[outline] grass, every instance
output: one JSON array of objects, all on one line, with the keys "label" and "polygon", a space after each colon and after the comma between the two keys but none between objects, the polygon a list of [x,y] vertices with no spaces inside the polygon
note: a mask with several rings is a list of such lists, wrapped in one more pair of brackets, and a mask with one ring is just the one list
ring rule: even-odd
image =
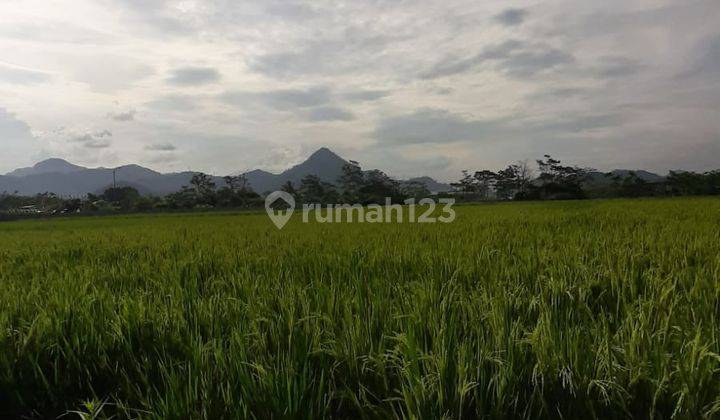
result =
[{"label": "grass", "polygon": [[712,418],[720,415],[720,200],[697,198],[660,200],[521,203],[457,207],[458,217],[454,224],[303,224],[296,220],[278,232],[264,214],[163,215],[0,223],[0,416],[51,418],[65,414],[79,418],[217,419],[222,418],[377,418],[438,419],[527,417],[532,418]]}]

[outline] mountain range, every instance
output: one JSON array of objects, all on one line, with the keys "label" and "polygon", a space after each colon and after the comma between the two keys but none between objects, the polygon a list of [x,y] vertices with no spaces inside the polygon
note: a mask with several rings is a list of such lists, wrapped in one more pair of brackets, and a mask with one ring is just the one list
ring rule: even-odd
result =
[{"label": "mountain range", "polygon": [[649,183],[657,183],[665,181],[665,177],[659,175],[654,173],[642,170],[635,170],[617,169],[610,172],[610,177],[606,173],[594,171],[590,172],[584,184],[591,188],[599,188],[606,187],[612,184],[614,177],[623,178],[629,177],[631,173],[634,173],[637,178]]},{"label": "mountain range", "polygon": [[[113,185],[113,173],[115,173],[115,181],[118,186],[131,186],[144,195],[163,196],[176,191],[189,184],[191,178],[197,172],[162,173],[137,165],[127,165],[116,168],[88,168],[72,164],[64,160],[54,158],[40,162],[32,167],[17,169],[0,177],[0,192],[15,193],[22,195],[33,195],[48,192],[63,196],[83,196],[90,193],[99,194]],[[335,183],[342,173],[342,168],[348,162],[327,148],[320,148],[305,161],[279,174],[275,174],[261,170],[254,170],[244,174],[253,190],[260,193],[277,190],[284,184],[289,181],[297,186],[302,178],[308,175],[315,175],[325,182]],[[432,192],[448,191],[452,189],[451,185],[440,183],[429,177],[421,177],[410,180],[422,183]],[[213,177],[217,186],[226,185],[222,177]]]}]

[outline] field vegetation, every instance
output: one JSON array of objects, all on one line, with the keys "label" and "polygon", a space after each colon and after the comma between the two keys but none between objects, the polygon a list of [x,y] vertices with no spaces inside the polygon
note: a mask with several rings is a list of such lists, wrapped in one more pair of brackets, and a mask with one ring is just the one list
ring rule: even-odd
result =
[{"label": "field vegetation", "polygon": [[714,418],[720,415],[720,200],[708,198],[659,199],[489,204],[457,207],[457,220],[451,224],[304,224],[295,219],[279,232],[262,213],[119,216],[0,223],[0,417],[52,418],[65,414],[87,418],[214,419],[418,418]]}]

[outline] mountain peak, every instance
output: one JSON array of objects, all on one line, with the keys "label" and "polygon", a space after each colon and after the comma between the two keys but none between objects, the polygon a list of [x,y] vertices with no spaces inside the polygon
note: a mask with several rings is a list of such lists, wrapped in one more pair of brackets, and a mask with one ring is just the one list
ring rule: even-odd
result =
[{"label": "mountain peak", "polygon": [[61,158],[49,158],[39,162],[35,165],[33,166],[40,166],[48,164],[58,164],[71,165],[69,162]]},{"label": "mountain peak", "polygon": [[321,172],[328,169],[334,172],[345,165],[347,161],[326,147],[322,147],[315,152],[307,159],[302,163],[289,170],[292,171],[293,169],[304,168],[308,173],[317,175],[318,174],[313,172]]},{"label": "mountain peak", "polygon": [[75,172],[82,170],[86,168],[72,164],[63,159],[57,158],[49,158],[38,163],[31,167],[18,169],[7,174],[8,176],[21,177],[44,174],[55,173],[59,173],[63,174]]},{"label": "mountain peak", "polygon": [[326,147],[322,147],[313,153],[307,160],[308,161],[319,159],[324,159],[343,160],[341,157]]},{"label": "mountain peak", "polygon": [[248,179],[250,185],[256,192],[265,192],[279,189],[287,182],[291,182],[296,186],[300,185],[302,179],[308,175],[314,175],[326,182],[335,182],[342,174],[343,167],[348,162],[325,146],[316,151],[303,162],[279,174],[274,174],[259,170],[250,171],[245,173]]}]

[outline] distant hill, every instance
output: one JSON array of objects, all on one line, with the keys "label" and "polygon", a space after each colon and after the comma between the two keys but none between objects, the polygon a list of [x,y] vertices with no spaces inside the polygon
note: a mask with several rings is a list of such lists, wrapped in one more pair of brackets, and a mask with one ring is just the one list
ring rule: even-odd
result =
[{"label": "distant hill", "polygon": [[[75,165],[61,159],[50,159],[39,163],[31,168],[22,168],[0,177],[0,192],[13,193],[17,192],[22,195],[33,195],[41,193],[50,192],[63,196],[83,196],[89,193],[98,194],[113,185],[113,172],[115,171],[117,186],[133,186],[143,195],[163,196],[176,191],[189,184],[191,178],[197,172],[162,173],[137,165],[127,165],[116,168],[87,168]],[[297,187],[306,175],[317,175],[323,182],[336,183],[341,174],[343,166],[348,162],[327,148],[321,148],[315,152],[305,161],[279,174],[275,174],[258,169],[245,173],[251,188],[259,193],[277,190],[290,180]],[[427,176],[412,179],[426,185],[430,191],[437,192],[450,190],[450,185],[439,183]],[[218,187],[226,185],[222,177],[214,177],[214,181]]]},{"label": "distant hill", "polygon": [[55,158],[51,159],[48,159],[38,163],[32,167],[17,169],[7,174],[7,176],[16,177],[22,177],[34,175],[51,174],[53,173],[64,174],[81,171],[87,169],[83,167],[72,164],[64,160]]},{"label": "distant hill", "polygon": [[50,159],[39,163],[31,168],[18,169],[5,176],[0,176],[0,192],[17,193],[24,195],[32,195],[49,192],[64,196],[83,196],[89,193],[96,194],[105,190],[113,185],[113,171],[116,175],[117,186],[133,186],[144,195],[164,195],[178,190],[184,185],[188,184],[194,173],[190,172],[174,174],[164,174],[136,165],[128,165],[115,168],[86,168],[69,163],[61,159]]},{"label": "distant hill", "polygon": [[631,172],[634,172],[638,178],[650,183],[655,183],[664,181],[665,177],[659,175],[654,173],[642,170],[634,170],[618,169],[610,172],[610,176],[603,172],[590,172],[588,179],[585,183],[589,188],[600,188],[610,186],[613,181],[612,177],[617,176],[621,178],[625,178],[629,176]]},{"label": "distant hill", "polygon": [[642,170],[633,170],[620,169],[610,172],[614,175],[620,176],[622,178],[627,177],[633,171],[637,177],[645,181],[650,182],[661,182],[665,180],[665,177],[661,176],[657,174]]},{"label": "distant hill", "polygon": [[425,185],[428,190],[432,193],[439,193],[453,191],[453,187],[449,184],[443,183],[438,182],[430,177],[425,176],[421,177],[412,178],[407,180],[409,182],[415,182],[420,183]]},{"label": "distant hill", "polygon": [[[260,193],[278,190],[289,181],[295,186],[299,186],[302,179],[308,175],[315,175],[325,182],[337,184],[337,180],[341,177],[343,167],[349,162],[327,148],[321,148],[311,155],[306,161],[279,174],[274,174],[260,170],[256,170],[245,173],[250,185],[255,191]],[[443,192],[453,190],[450,185],[440,183],[429,177],[425,176],[406,180],[422,183],[432,192]]]},{"label": "distant hill", "polygon": [[342,169],[348,162],[327,148],[321,148],[312,154],[306,161],[287,170],[279,174],[273,174],[265,171],[259,170],[252,171],[245,174],[251,187],[257,192],[261,193],[265,192],[278,190],[289,181],[298,186],[303,178],[308,175],[315,175],[325,182],[335,183],[342,174]]}]

